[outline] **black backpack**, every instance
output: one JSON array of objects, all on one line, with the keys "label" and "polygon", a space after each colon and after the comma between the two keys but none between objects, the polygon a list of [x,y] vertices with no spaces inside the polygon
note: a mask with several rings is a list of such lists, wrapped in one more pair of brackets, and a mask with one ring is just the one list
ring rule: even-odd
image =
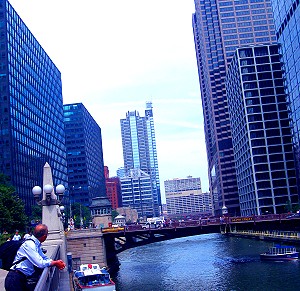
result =
[{"label": "black backpack", "polygon": [[[19,250],[20,246],[26,241],[23,239],[24,240],[8,241],[4,243],[0,246],[0,268],[5,270],[9,271],[12,266],[19,263],[27,258],[25,257],[24,257],[14,263],[13,263],[18,250]],[[32,240],[33,241],[34,240],[30,239],[28,240]]]}]

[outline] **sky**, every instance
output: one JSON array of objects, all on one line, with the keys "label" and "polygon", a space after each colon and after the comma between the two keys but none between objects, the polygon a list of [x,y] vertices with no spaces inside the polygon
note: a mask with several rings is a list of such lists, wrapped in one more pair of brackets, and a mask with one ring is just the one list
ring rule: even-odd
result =
[{"label": "sky", "polygon": [[109,168],[110,176],[116,176],[116,170],[123,166],[123,160],[120,119],[126,118],[126,112],[136,110],[143,117],[147,102],[152,100],[160,182],[164,202],[164,181],[176,178],[185,178],[190,175],[201,178],[202,192],[209,191],[207,164],[202,107],[192,27],[192,15],[195,11],[194,0],[85,0],[8,0],[62,74],[63,104],[82,102],[101,128],[104,164]]}]

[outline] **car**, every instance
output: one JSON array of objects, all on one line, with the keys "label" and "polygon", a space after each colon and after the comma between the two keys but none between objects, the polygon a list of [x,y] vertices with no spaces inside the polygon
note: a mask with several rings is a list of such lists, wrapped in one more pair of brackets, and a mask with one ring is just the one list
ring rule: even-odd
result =
[{"label": "car", "polygon": [[288,219],[293,218],[300,217],[300,213],[296,212],[298,213],[293,213],[287,216],[286,218]]}]

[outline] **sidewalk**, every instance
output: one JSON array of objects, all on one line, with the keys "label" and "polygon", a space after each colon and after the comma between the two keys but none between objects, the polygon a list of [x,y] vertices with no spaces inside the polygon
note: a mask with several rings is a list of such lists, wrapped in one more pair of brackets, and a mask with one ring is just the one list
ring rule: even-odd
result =
[{"label": "sidewalk", "polygon": [[73,288],[71,289],[70,279],[70,275],[67,270],[63,270],[65,271],[60,272],[59,289],[57,290],[62,291],[69,291],[73,290]]},{"label": "sidewalk", "polygon": [[4,282],[6,275],[6,274],[9,272],[2,269],[0,269],[0,291],[4,291],[5,290],[4,286]]},{"label": "sidewalk", "polygon": [[[62,273],[61,271],[60,278],[59,287],[59,291],[69,291],[74,289],[71,289],[70,278],[69,274],[67,271],[63,271]],[[9,272],[2,269],[0,269],[0,291],[5,291],[4,285],[4,281],[7,273]]]}]

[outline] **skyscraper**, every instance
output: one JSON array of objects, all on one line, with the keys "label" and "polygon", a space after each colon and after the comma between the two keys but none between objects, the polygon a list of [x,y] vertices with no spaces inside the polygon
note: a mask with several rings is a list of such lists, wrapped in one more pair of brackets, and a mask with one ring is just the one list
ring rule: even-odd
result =
[{"label": "skyscraper", "polygon": [[159,172],[158,165],[157,152],[156,143],[155,132],[153,115],[153,111],[152,102],[146,102],[145,119],[148,138],[149,153],[150,169],[150,175],[152,179],[153,183],[153,186],[157,195],[158,205],[161,206],[161,196],[160,185]]},{"label": "skyscraper", "polygon": [[44,164],[48,162],[52,169],[54,185],[67,183],[67,169],[63,118],[63,106],[61,76],[60,72],[8,1],[0,0],[0,55],[0,172],[8,176],[12,185],[16,188],[16,192],[25,203],[26,212],[30,213],[31,206],[35,204],[31,189],[36,185],[42,185],[43,169]]},{"label": "skyscraper", "polygon": [[237,48],[253,44],[262,44],[277,43],[273,23],[273,16],[270,1],[266,0],[244,0],[238,1],[216,0],[195,0],[196,11],[193,15],[193,27],[200,85],[205,127],[205,134],[208,162],[208,168],[209,180],[215,214],[220,216],[222,207],[226,206],[230,214],[236,215],[240,214],[239,200],[231,133],[225,82],[228,66]]},{"label": "skyscraper", "polygon": [[290,126],[279,55],[277,45],[261,45],[239,48],[235,53],[228,70],[226,83],[229,111],[231,123],[233,147],[235,159],[241,212],[241,216],[259,215],[267,213],[282,213],[287,211],[287,207],[298,205],[298,198],[294,157]]},{"label": "skyscraper", "polygon": [[106,197],[106,189],[104,171],[102,143],[101,130],[99,126],[82,103],[76,103],[63,105],[66,142],[66,146],[68,166],[69,190],[70,198],[72,203],[75,202],[88,206],[92,202],[92,198],[99,197]]},{"label": "skyscraper", "polygon": [[126,177],[130,175],[131,170],[135,169],[139,169],[149,175],[150,175],[152,187],[153,211],[153,215],[159,215],[160,211],[159,207],[161,206],[161,198],[159,177],[157,157],[156,143],[153,116],[152,105],[151,101],[146,103],[145,117],[141,117],[137,111],[127,112],[126,119],[120,119],[121,127],[123,153],[125,173]]},{"label": "skyscraper", "polygon": [[300,31],[299,27],[300,19],[300,9],[299,0],[291,1],[292,0],[287,1],[271,0],[274,12],[275,26],[276,33],[280,47],[279,49],[282,57],[281,60],[283,64],[285,85],[288,101],[289,110],[292,128],[293,140],[295,155],[297,164],[298,180],[300,176],[300,105],[299,101],[300,91]]}]

